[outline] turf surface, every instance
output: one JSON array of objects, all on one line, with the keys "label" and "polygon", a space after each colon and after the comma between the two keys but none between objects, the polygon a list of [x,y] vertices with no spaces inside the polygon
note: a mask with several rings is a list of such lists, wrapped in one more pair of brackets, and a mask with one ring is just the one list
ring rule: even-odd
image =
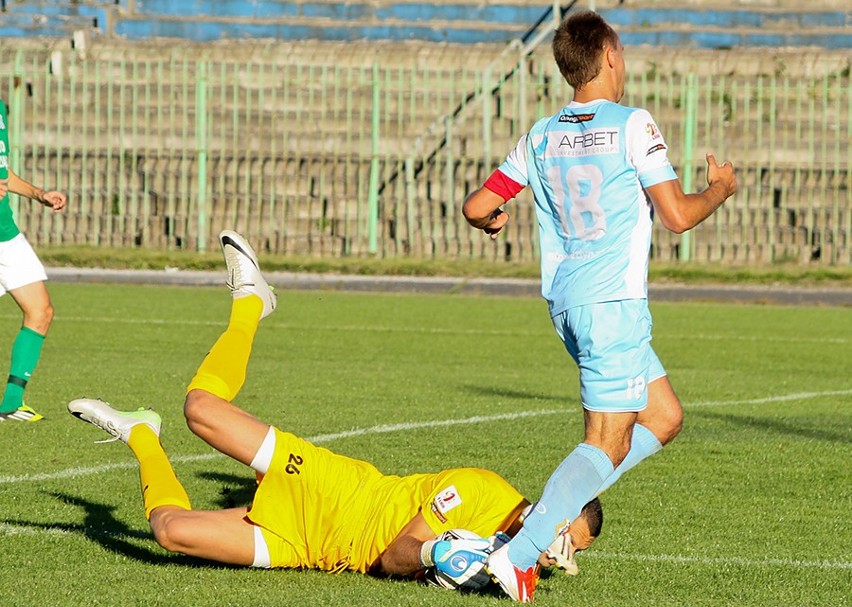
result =
[{"label": "turf surface", "polygon": [[[626,476],[602,497],[606,520],[602,537],[580,560],[581,574],[574,579],[554,574],[541,582],[536,604],[592,607],[850,605],[852,490],[849,463],[852,452],[852,311],[848,309],[653,303],[655,346],[686,409],[686,429],[671,446]],[[254,478],[244,467],[216,454],[186,429],[181,414],[182,389],[225,324],[230,301],[225,289],[51,284],[57,316],[26,398],[48,418],[39,424],[0,424],[3,466],[0,476],[0,604],[5,606],[80,605],[246,606],[263,605],[509,605],[497,596],[465,595],[355,574],[235,569],[168,554],[153,543],[142,513],[135,462],[124,444],[95,445],[105,434],[68,416],[64,404],[79,396],[98,396],[121,408],[153,405],[165,419],[162,439],[196,508],[216,508],[249,502]],[[552,331],[543,302],[527,299],[295,292],[282,295],[280,309],[260,326],[247,383],[235,402],[263,419],[350,456],[368,459],[386,472],[401,474],[465,465],[495,468],[530,498],[536,498],[551,471],[582,436],[576,371]],[[0,340],[7,355],[21,319],[9,297],[0,300]]]}]

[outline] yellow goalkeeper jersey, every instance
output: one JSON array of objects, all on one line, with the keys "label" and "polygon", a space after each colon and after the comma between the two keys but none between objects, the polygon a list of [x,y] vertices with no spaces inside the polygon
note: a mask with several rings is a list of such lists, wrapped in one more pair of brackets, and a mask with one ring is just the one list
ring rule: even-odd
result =
[{"label": "yellow goalkeeper jersey", "polygon": [[350,570],[367,572],[404,526],[420,512],[436,535],[448,529],[463,528],[485,537],[506,529],[525,503],[523,496],[498,474],[483,469],[469,468],[454,469],[432,474],[416,474],[403,477],[383,474],[369,463],[335,454],[288,433],[276,430],[276,448],[269,471],[261,480],[248,519],[263,528],[265,537],[273,536],[279,541],[269,542],[272,566],[314,568],[332,571]]}]

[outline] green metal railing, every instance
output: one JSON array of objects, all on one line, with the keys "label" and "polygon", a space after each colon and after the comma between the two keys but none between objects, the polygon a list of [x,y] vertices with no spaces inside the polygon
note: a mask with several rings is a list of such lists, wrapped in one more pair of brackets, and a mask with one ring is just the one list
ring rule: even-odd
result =
[{"label": "green metal railing", "polygon": [[[282,254],[487,258],[514,261],[532,261],[537,255],[537,229],[529,192],[511,204],[513,220],[505,236],[495,242],[468,228],[459,211],[466,194],[480,185],[537,117],[554,112],[572,96],[547,53],[504,52],[499,66],[465,57],[446,67],[424,67],[419,63],[381,64],[375,60],[283,63],[232,60],[224,47],[220,59],[185,57],[180,51],[136,49],[133,53],[94,49],[85,57],[76,53],[0,48],[0,88],[10,105],[11,163],[19,175],[69,192],[68,212],[57,215],[25,202],[13,201],[20,226],[36,245],[75,244],[206,250],[219,230],[228,226],[245,232],[262,250]],[[711,218],[683,239],[656,227],[654,258],[677,261],[849,263],[852,215],[849,143],[852,138],[852,102],[849,73],[828,73],[808,77],[665,74],[654,70],[630,75],[624,103],[648,108],[658,121],[686,191],[703,187],[705,150],[736,164],[741,190]],[[497,88],[495,74],[511,74]]]}]

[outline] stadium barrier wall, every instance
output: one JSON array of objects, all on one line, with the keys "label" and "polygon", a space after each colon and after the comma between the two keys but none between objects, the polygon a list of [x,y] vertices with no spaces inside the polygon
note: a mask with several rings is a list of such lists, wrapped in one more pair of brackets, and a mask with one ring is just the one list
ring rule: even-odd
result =
[{"label": "stadium barrier wall", "polygon": [[[505,236],[493,242],[468,227],[459,213],[464,197],[487,177],[536,118],[556,111],[572,95],[545,52],[528,57],[504,53],[501,62],[474,61],[475,53],[440,67],[421,61],[380,64],[370,52],[281,63],[222,52],[219,59],[186,55],[186,48],[141,50],[130,55],[105,48],[84,52],[0,48],[0,90],[10,107],[11,165],[19,174],[69,192],[68,212],[56,215],[29,203],[13,202],[19,224],[36,246],[78,244],[165,249],[207,250],[222,227],[240,229],[263,251],[277,254],[407,256],[418,258],[480,258],[529,262],[537,257],[537,226],[528,191],[509,206],[514,220]],[[852,138],[852,99],[848,63],[846,69],[813,74],[762,73],[756,76],[663,72],[653,68],[631,73],[624,103],[650,109],[670,146],[670,158],[685,184],[703,188],[705,150],[736,163],[741,188],[735,197],[685,239],[656,226],[654,259],[724,262],[849,263],[850,199],[849,142]]]}]

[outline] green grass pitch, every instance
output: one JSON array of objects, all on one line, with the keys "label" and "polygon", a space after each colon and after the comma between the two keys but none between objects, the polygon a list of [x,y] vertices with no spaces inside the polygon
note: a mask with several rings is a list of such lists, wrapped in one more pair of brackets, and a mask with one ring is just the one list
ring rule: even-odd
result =
[{"label": "green grass pitch", "polygon": [[[653,303],[654,344],[686,409],[685,430],[672,445],[630,473],[603,496],[605,531],[595,546],[579,558],[581,573],[576,579],[554,574],[541,581],[535,602],[543,606],[838,606],[851,604],[852,554],[850,463],[852,436],[852,309],[812,308]],[[162,440],[196,508],[214,508],[248,503],[254,479],[249,470],[215,453],[186,429],[181,412],[183,388],[226,323],[230,302],[226,289],[50,284],[57,314],[27,400],[49,419],[37,424],[0,425],[0,604],[6,606],[244,606],[509,605],[499,596],[463,595],[411,583],[308,571],[262,571],[219,566],[163,552],[152,540],[142,512],[135,461],[123,444],[93,444],[106,435],[66,414],[66,402],[80,396],[100,396],[120,408],[152,406],[164,416]],[[295,292],[281,294],[279,310],[260,325],[247,383],[235,402],[261,418],[347,455],[370,460],[386,472],[401,474],[465,465],[494,468],[534,500],[553,469],[582,437],[576,370],[552,331],[543,302],[531,299]],[[0,334],[5,364],[21,316],[9,297],[0,300]]]}]

